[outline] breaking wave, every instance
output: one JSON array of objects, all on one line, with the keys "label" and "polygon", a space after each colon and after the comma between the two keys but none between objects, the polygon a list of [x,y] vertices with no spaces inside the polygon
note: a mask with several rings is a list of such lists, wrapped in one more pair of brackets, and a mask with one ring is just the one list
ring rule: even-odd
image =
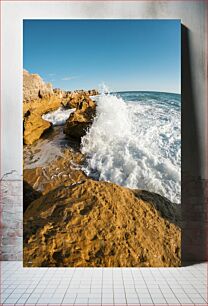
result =
[{"label": "breaking wave", "polygon": [[144,189],[161,194],[176,203],[180,203],[181,198],[181,122],[180,95],[167,93],[149,92],[123,92],[114,94],[107,93],[96,97],[97,106],[96,111],[96,117],[91,127],[86,135],[82,139],[81,149],[82,153],[86,154],[86,163],[83,168],[86,174],[100,180],[113,182],[126,187]]}]

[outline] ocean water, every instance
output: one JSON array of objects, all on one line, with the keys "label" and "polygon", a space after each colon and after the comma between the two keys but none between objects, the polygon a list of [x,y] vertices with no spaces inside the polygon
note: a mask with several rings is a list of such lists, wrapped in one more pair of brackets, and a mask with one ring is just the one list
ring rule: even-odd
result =
[{"label": "ocean water", "polygon": [[81,145],[81,152],[86,155],[86,162],[82,170],[88,175],[96,179],[113,182],[126,187],[144,189],[154,192],[164,196],[173,202],[177,203],[181,203],[181,98],[179,94],[152,92],[123,92],[117,93],[105,94],[95,97],[97,103],[96,116],[92,125],[87,134],[82,138]]},{"label": "ocean water", "polygon": [[60,107],[60,108],[54,111],[50,112],[47,113],[42,116],[43,119],[50,122],[55,126],[63,125],[69,117],[71,113],[72,113],[76,110],[74,109],[65,109],[64,107]]}]

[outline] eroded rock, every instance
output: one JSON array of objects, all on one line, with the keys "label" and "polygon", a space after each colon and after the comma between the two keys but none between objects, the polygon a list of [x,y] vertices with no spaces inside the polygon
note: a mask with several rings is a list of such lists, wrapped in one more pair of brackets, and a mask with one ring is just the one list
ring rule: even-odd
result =
[{"label": "eroded rock", "polygon": [[64,127],[64,133],[72,137],[79,139],[86,134],[87,131],[91,125],[93,121],[95,115],[96,107],[95,102],[92,101],[89,97],[85,96],[82,95],[82,98],[76,102],[76,110],[67,120]]},{"label": "eroded rock", "polygon": [[24,144],[31,144],[41,137],[42,134],[51,127],[51,123],[43,119],[39,113],[31,113],[30,115],[25,117],[24,122],[24,134],[23,138],[24,140]]},{"label": "eroded rock", "polygon": [[52,84],[48,83],[45,83],[42,79],[38,74],[30,74],[27,70],[23,70],[23,101],[25,102],[29,102],[32,100],[33,100],[41,99],[45,97],[49,97],[54,94],[53,93]]},{"label": "eroded rock", "polygon": [[[68,126],[65,130],[67,134],[77,138],[81,137],[89,126],[92,120],[92,111],[95,107],[94,102],[89,97],[90,94],[97,94],[96,90],[85,91],[81,90],[73,92],[69,91],[64,91],[57,88],[53,90],[50,83],[46,84],[38,74],[31,74],[25,70],[23,72],[23,107],[24,129],[24,144],[31,144],[40,138],[43,133],[51,127],[50,123],[42,119],[42,115],[46,113],[57,109],[61,106],[68,108],[76,108],[78,113],[69,120]],[[87,114],[84,114],[85,110]]]},{"label": "eroded rock", "polygon": [[[154,196],[153,192],[151,202],[144,200],[129,189],[107,182],[99,182],[88,179],[81,183],[69,186],[62,185],[33,201],[27,209],[24,216],[24,266],[56,266],[95,267],[99,266],[106,267],[143,267],[180,266],[181,235],[180,228],[166,217],[162,217],[160,207],[153,206]],[[167,200],[163,198],[163,206],[165,201],[169,204]]]}]

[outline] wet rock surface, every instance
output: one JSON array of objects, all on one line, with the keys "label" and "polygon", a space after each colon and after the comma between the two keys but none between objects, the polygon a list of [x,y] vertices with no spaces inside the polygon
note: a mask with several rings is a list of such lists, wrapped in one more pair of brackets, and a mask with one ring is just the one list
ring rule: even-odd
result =
[{"label": "wet rock surface", "polygon": [[64,127],[64,133],[72,137],[79,139],[84,136],[91,125],[93,121],[95,115],[96,109],[96,104],[89,97],[85,96],[82,95],[81,99],[76,103],[76,110],[68,119]]}]

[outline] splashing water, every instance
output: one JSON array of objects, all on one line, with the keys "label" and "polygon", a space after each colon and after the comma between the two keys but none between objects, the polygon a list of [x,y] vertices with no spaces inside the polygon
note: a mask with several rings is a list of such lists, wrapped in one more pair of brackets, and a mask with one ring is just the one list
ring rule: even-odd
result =
[{"label": "splashing water", "polygon": [[96,112],[96,117],[87,135],[82,138],[81,150],[87,157],[86,164],[83,168],[86,174],[100,180],[110,181],[126,187],[144,189],[161,194],[176,203],[180,203],[180,184],[181,176],[180,172],[181,154],[180,110],[180,95],[164,93],[140,92],[125,92],[116,94],[102,94],[96,98],[97,105]]},{"label": "splashing water", "polygon": [[104,82],[100,84],[99,87],[99,91],[100,95],[110,94],[110,90],[109,89]]},{"label": "splashing water", "polygon": [[65,109],[62,107],[60,107],[60,108],[56,110],[43,115],[42,118],[47,121],[51,122],[54,126],[63,125],[69,117],[75,110],[75,108],[73,109]]}]

